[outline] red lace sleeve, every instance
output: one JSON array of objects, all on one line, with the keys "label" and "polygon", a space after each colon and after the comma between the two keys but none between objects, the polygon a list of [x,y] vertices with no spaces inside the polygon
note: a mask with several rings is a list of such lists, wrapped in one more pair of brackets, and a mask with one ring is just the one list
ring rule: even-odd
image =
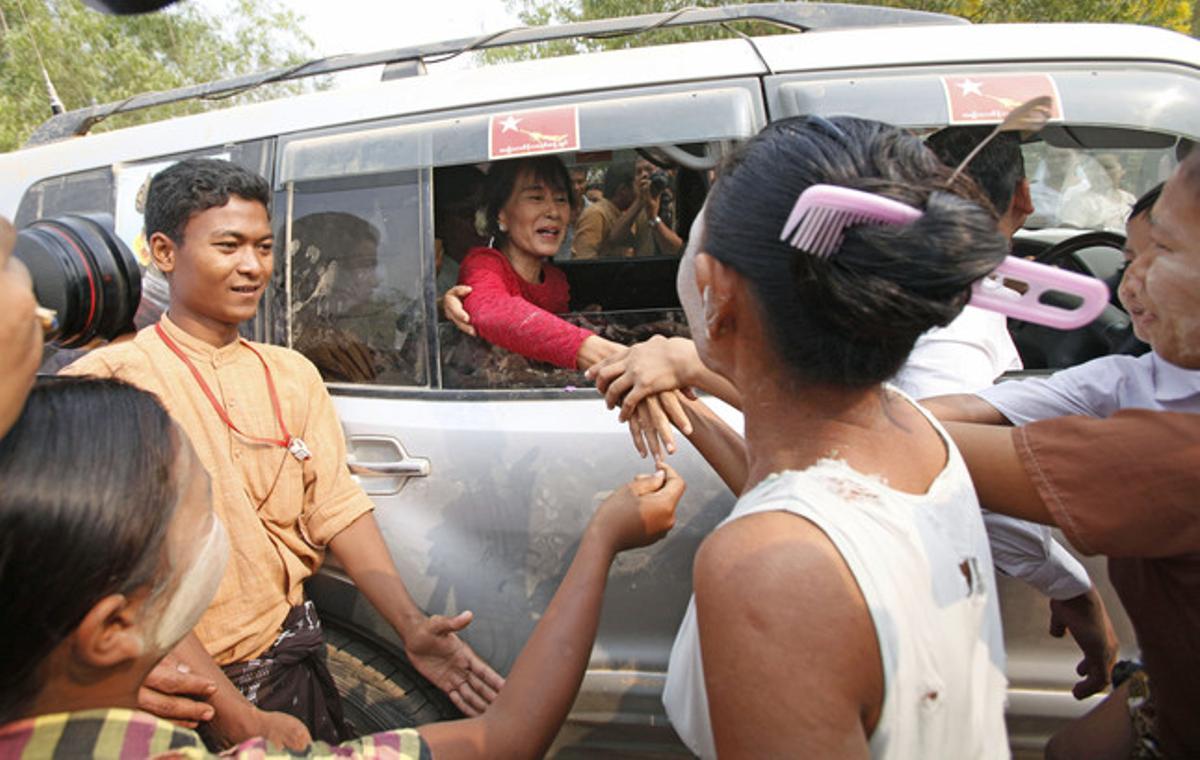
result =
[{"label": "red lace sleeve", "polygon": [[[593,332],[569,323],[528,300],[522,295],[520,280],[503,255],[495,250],[475,250],[465,258],[462,264],[459,281],[472,287],[472,292],[465,298],[464,305],[478,334],[487,341],[529,358],[550,363],[563,368],[574,369],[579,347]],[[567,287],[563,278],[562,287]]]}]

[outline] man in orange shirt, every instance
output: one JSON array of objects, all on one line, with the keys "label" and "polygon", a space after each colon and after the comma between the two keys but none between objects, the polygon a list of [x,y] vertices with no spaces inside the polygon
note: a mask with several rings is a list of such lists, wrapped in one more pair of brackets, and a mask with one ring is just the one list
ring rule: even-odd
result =
[{"label": "man in orange shirt", "polygon": [[307,746],[311,736],[331,743],[347,738],[337,691],[325,665],[323,637],[314,607],[304,600],[302,583],[318,569],[329,548],[361,591],[399,634],[414,665],[469,716],[485,711],[504,681],[454,634],[471,622],[468,611],[452,618],[426,616],[412,600],[394,566],[371,512],[373,504],[349,476],[343,434],[330,398],[315,367],[296,351],[240,340],[238,326],[253,317],[272,274],[274,243],[268,210],[269,188],[264,179],[227,161],[189,159],[161,171],[151,182],[146,205],[146,233],[154,262],[170,282],[170,305],[164,318],[129,341],[93,351],[65,369],[64,373],[118,377],[156,394],[189,437],[212,480],[216,511],[232,540],[232,557],[216,596],[195,629],[173,652],[192,672],[213,681],[211,739],[221,745],[260,735],[294,747]]}]

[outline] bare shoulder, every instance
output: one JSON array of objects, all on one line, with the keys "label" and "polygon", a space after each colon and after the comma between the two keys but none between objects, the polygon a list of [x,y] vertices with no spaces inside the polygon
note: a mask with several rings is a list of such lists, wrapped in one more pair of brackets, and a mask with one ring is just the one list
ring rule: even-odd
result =
[{"label": "bare shoulder", "polygon": [[[714,593],[733,591],[741,584],[752,583],[766,595],[786,597],[794,604],[801,600],[824,601],[831,594],[857,593],[857,587],[845,562],[826,534],[812,522],[790,512],[770,511],[748,515],[723,525],[705,540],[697,553],[694,575],[697,593],[702,590]],[[802,588],[789,587],[785,581],[790,577],[803,578]]]},{"label": "bare shoulder", "polygon": [[878,644],[869,610],[850,570],[832,542],[815,524],[794,514],[782,511],[753,514],[725,524],[706,540],[697,555],[694,573],[697,617],[708,697],[715,737],[722,756],[739,747],[752,747],[764,757],[776,750],[801,756],[865,756],[867,738],[878,719],[883,697],[883,678]]}]

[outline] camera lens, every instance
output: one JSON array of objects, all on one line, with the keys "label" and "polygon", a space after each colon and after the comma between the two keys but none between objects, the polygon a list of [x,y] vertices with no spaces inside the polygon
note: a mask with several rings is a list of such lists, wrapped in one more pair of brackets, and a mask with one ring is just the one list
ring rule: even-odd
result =
[{"label": "camera lens", "polygon": [[666,171],[657,170],[652,173],[650,177],[650,188],[652,193],[656,195],[659,194],[668,187],[670,178]]},{"label": "camera lens", "polygon": [[57,312],[58,330],[46,336],[48,341],[62,348],[83,347],[97,338],[109,340],[133,329],[133,318],[141,298],[141,274],[133,254],[113,232],[112,218],[106,215],[61,215],[38,220],[18,232],[14,254],[28,269],[33,280],[35,296],[41,305]]}]

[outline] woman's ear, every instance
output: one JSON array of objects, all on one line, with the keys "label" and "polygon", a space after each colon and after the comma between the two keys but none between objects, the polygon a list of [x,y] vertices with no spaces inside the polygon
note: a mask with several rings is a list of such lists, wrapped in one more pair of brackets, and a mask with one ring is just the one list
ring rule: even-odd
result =
[{"label": "woman's ear", "polygon": [[161,232],[155,232],[149,237],[148,244],[152,258],[160,272],[166,274],[172,272],[175,264],[176,250],[174,241],[167,235]]},{"label": "woman's ear", "polygon": [[99,669],[108,669],[141,657],[145,650],[143,626],[139,625],[144,599],[134,599],[122,594],[112,594],[101,599],[85,615],[71,636],[71,649],[75,657],[85,665]]},{"label": "woman's ear", "polygon": [[710,338],[715,338],[732,331],[736,329],[735,300],[735,289],[738,276],[735,271],[707,253],[698,252],[695,259],[695,267],[697,286],[701,293],[706,327]]}]

